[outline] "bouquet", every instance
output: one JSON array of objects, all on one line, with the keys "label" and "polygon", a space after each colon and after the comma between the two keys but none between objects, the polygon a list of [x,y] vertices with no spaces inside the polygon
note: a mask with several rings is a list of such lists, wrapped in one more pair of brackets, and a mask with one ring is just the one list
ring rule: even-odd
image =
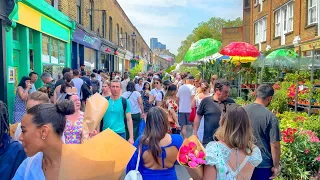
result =
[{"label": "bouquet", "polygon": [[179,150],[177,157],[177,159],[178,163],[186,168],[190,176],[195,180],[202,179],[203,175],[203,166],[206,162],[205,157],[205,150],[203,146],[196,136],[193,135],[187,139],[185,139],[182,145]]}]

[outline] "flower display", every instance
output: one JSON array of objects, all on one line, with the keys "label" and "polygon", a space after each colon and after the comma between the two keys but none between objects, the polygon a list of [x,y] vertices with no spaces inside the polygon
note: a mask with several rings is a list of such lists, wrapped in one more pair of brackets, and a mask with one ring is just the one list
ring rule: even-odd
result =
[{"label": "flower display", "polygon": [[281,132],[283,136],[283,141],[287,143],[293,143],[294,141],[294,136],[297,131],[297,129],[293,128],[287,128],[287,129]]},{"label": "flower display", "polygon": [[185,165],[189,166],[191,168],[195,168],[206,163],[205,158],[205,154],[203,150],[197,150],[197,146],[196,143],[192,142],[187,143],[189,144],[184,145],[181,147],[179,152],[180,152],[178,159],[179,163]]}]

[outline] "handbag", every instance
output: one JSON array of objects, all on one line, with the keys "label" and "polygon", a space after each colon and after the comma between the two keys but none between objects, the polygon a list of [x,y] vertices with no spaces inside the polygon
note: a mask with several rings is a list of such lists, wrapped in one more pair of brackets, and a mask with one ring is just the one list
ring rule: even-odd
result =
[{"label": "handbag", "polygon": [[192,110],[190,114],[188,119],[190,122],[194,122],[194,120],[196,116],[196,112],[197,108],[195,107],[193,108],[192,109]]},{"label": "handbag", "polygon": [[138,171],[140,160],[140,150],[137,151],[139,151],[137,160],[136,169],[134,170],[129,171],[125,177],[124,180],[143,180],[141,173]]}]

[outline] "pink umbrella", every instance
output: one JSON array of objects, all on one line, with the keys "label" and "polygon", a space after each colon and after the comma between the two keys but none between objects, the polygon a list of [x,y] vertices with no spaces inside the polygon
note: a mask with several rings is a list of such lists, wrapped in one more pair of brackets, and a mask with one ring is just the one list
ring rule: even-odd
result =
[{"label": "pink umbrella", "polygon": [[220,53],[223,55],[232,56],[249,57],[256,57],[260,56],[260,52],[256,49],[256,47],[252,45],[245,42],[234,42],[232,43],[231,43],[224,48],[222,49]]}]

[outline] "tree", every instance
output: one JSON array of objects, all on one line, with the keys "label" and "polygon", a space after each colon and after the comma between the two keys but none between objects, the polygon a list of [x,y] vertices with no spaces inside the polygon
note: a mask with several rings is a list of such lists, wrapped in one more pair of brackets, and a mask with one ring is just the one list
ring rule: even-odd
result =
[{"label": "tree", "polygon": [[192,43],[196,42],[201,39],[208,38],[213,38],[220,41],[222,40],[222,28],[225,27],[234,27],[241,26],[242,24],[242,19],[239,17],[234,20],[226,20],[222,18],[212,17],[209,21],[205,22],[201,22],[185,40],[181,42],[181,46],[178,49],[178,53],[176,58],[176,62],[178,62],[178,63],[182,61],[187,51],[191,45]]}]

